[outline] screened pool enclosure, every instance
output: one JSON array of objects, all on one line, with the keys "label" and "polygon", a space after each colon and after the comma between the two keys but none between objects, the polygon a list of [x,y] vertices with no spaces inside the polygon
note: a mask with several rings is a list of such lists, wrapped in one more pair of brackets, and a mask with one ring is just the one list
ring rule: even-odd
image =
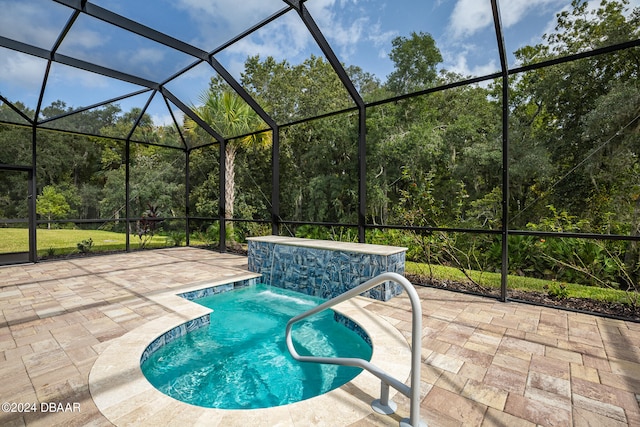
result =
[{"label": "screened pool enclosure", "polygon": [[[214,1],[38,0],[0,2],[0,265],[82,254],[189,245],[224,251],[242,249],[247,237],[271,234],[407,246],[407,256],[426,277],[449,277],[435,267],[451,267],[477,286],[476,291],[507,300],[514,276],[548,281],[545,288],[559,297],[570,284],[636,292],[640,275],[640,59],[640,11],[637,2],[531,1],[528,6],[496,1],[371,1],[267,0],[243,2]],[[497,274],[499,284],[491,291],[484,279]]]}]

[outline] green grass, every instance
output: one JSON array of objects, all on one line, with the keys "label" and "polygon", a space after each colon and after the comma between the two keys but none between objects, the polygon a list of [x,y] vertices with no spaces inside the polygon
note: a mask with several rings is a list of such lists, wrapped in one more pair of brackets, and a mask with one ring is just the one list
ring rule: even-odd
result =
[{"label": "green grass", "polygon": [[[64,255],[78,252],[77,243],[90,238],[94,241],[90,252],[125,250],[126,246],[126,234],[99,230],[51,229],[37,229],[38,256],[43,257],[51,255]],[[28,230],[15,228],[0,228],[0,253],[28,252]],[[156,235],[147,243],[146,248],[154,248],[170,246],[166,236]],[[139,248],[140,241],[137,236],[130,236],[131,249]]]},{"label": "green grass", "polygon": [[[629,296],[625,291],[570,283],[562,283],[566,288],[566,297],[587,298],[599,301],[630,303]],[[406,273],[425,275],[444,280],[468,282],[467,277],[457,268],[406,261]],[[552,281],[508,274],[507,281],[508,289],[549,293],[545,286],[556,290],[561,283]],[[497,273],[468,270],[469,276],[480,285],[489,288],[501,288],[501,275]]]}]

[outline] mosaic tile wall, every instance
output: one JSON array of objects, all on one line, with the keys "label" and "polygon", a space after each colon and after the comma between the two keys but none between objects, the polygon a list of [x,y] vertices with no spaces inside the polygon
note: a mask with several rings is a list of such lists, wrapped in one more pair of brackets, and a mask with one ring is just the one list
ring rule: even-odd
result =
[{"label": "mosaic tile wall", "polygon": [[[404,251],[389,255],[382,255],[313,248],[249,240],[248,245],[248,264],[249,270],[263,275],[264,283],[328,299],[336,296],[384,272],[404,273],[405,257]],[[372,289],[362,295],[379,300],[386,301],[402,292],[402,287],[396,283],[386,282]]]},{"label": "mosaic tile wall", "polygon": [[181,297],[190,301],[216,294],[240,288],[255,285],[259,283],[263,283],[261,278],[257,277],[257,278],[248,279],[215,286],[207,288],[178,294]]},{"label": "mosaic tile wall", "polygon": [[370,337],[364,329],[348,317],[334,311],[334,320],[338,323],[342,324],[344,326],[348,329],[353,331],[361,337],[369,346],[369,347],[374,348]]},{"label": "mosaic tile wall", "polygon": [[154,340],[143,352],[140,363],[142,366],[150,356],[164,346],[176,339],[192,331],[208,325],[210,324],[210,314],[205,315],[182,324],[168,331]]}]

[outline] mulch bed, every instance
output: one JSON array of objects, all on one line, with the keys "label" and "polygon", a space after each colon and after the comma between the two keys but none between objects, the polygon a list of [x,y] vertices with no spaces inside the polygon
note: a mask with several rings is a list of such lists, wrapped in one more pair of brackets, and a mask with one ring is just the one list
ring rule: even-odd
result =
[{"label": "mulch bed", "polygon": [[[598,301],[586,298],[554,298],[544,293],[532,291],[508,290],[508,300],[523,302],[580,312],[636,322],[640,322],[640,307],[626,304]],[[499,290],[480,286],[472,283],[435,279],[427,276],[412,274],[405,274],[408,280],[415,285],[424,286],[496,298],[500,297]]]}]

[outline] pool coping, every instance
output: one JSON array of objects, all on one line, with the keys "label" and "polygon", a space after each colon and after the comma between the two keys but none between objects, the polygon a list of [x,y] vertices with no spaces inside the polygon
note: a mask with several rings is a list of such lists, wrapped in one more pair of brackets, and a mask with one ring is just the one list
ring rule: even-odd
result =
[{"label": "pool coping", "polygon": [[[186,322],[209,314],[211,310],[181,297],[179,294],[260,277],[256,274],[250,273],[227,279],[205,283],[159,293],[149,296],[153,301],[166,307],[173,312],[135,329],[115,340],[96,360],[89,375],[89,388],[94,402],[102,414],[114,425],[156,426],[161,425],[266,425],[297,426],[319,424],[346,425],[357,421],[373,413],[370,404],[373,399],[379,398],[381,380],[367,372],[362,372],[347,384],[320,396],[286,405],[270,408],[242,410],[230,410],[198,407],[173,399],[153,387],[144,376],[140,367],[141,354],[158,337]],[[334,311],[348,317],[365,330],[371,339],[373,346],[372,363],[395,378],[404,381],[409,377],[411,353],[406,339],[397,329],[382,317],[365,309],[373,301],[363,297],[357,297],[333,307]],[[391,388],[390,397],[397,393]]]},{"label": "pool coping", "polygon": [[302,247],[332,251],[340,251],[369,254],[374,255],[387,256],[402,252],[406,252],[409,248],[403,247],[363,243],[347,242],[305,238],[281,236],[271,236],[260,236],[247,238],[248,241],[271,243],[273,244]]}]

